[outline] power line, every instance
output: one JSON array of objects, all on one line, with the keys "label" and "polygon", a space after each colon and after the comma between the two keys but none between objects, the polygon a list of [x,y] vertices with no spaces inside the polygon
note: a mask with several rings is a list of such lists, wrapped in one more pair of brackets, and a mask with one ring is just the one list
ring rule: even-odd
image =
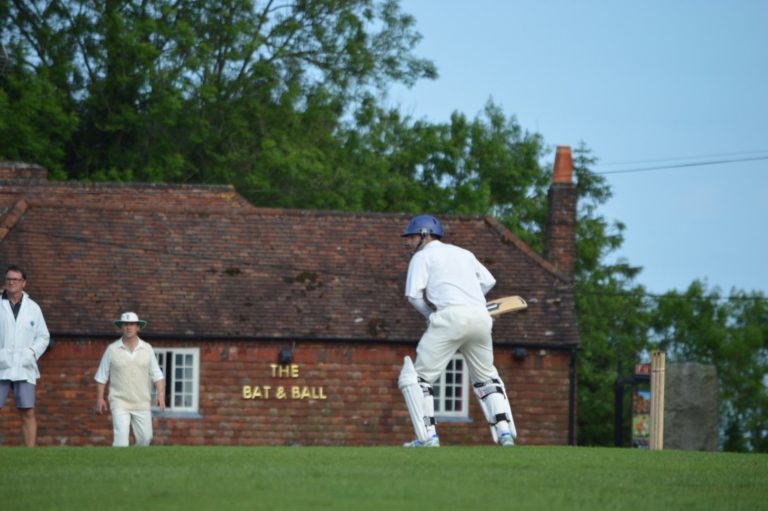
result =
[{"label": "power line", "polygon": [[761,156],[759,157],[726,159],[676,164],[672,165],[667,165],[644,167],[630,169],[610,171],[595,172],[593,173],[601,175],[634,173],[661,170],[714,165],[720,164],[735,163],[755,161],[768,160],[768,156]]},{"label": "power line", "polygon": [[[675,164],[633,168],[620,170],[598,171],[592,171],[592,174],[599,175],[622,174],[675,169],[733,163],[738,163],[768,160],[768,155],[762,156],[743,158],[735,158],[693,162]],[[299,186],[267,189],[255,188],[239,188],[240,191],[256,194],[285,193],[297,192],[308,193],[319,191],[336,190],[340,187],[334,184],[330,184],[325,186],[317,186],[307,187]],[[397,187],[399,189],[403,187],[401,183],[386,183],[377,185],[381,188]],[[619,163],[610,164],[596,165],[598,168],[604,165],[622,165]],[[671,161],[670,160],[646,160],[649,161]]]},{"label": "power line", "polygon": [[743,157],[747,155],[753,155],[758,154],[763,155],[768,152],[768,150],[757,150],[755,151],[744,151],[698,155],[684,156],[639,160],[635,160],[619,162],[602,162],[596,165],[597,167],[616,166],[643,164],[651,163],[666,162],[685,160],[697,160],[714,158],[733,157]]}]

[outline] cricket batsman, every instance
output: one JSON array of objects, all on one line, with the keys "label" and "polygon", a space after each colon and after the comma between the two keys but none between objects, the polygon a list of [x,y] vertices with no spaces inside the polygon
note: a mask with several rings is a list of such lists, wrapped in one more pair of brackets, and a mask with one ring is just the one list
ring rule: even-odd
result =
[{"label": "cricket batsman", "polygon": [[443,228],[435,217],[428,215],[418,215],[411,220],[402,234],[413,254],[409,263],[404,294],[413,307],[428,319],[428,325],[417,346],[415,363],[407,355],[397,383],[404,396],[416,435],[413,441],[406,443],[404,447],[440,447],[434,416],[433,382],[438,379],[452,357],[458,351],[462,353],[467,365],[474,392],[478,398],[489,425],[493,441],[504,447],[514,446],[516,431],[505,387],[493,363],[492,332],[492,319],[487,309],[485,296],[496,283],[495,279],[469,250],[442,242]]}]

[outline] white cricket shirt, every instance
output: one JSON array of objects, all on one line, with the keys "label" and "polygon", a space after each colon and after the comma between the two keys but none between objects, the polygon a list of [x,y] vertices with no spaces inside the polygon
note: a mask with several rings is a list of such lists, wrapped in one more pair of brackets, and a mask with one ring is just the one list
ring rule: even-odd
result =
[{"label": "white cricket shirt", "polygon": [[485,307],[485,295],[496,283],[495,279],[469,250],[434,239],[412,256],[408,269],[405,291],[406,297],[414,299],[426,298],[439,310],[449,306],[460,305],[474,305]]}]

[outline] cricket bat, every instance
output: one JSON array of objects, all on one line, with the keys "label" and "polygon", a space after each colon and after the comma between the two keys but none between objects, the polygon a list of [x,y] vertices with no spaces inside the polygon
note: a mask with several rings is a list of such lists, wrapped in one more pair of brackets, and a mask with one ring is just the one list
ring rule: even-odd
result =
[{"label": "cricket bat", "polygon": [[487,309],[492,317],[510,312],[522,310],[527,308],[527,304],[523,298],[519,296],[508,296],[496,299],[487,302]]}]

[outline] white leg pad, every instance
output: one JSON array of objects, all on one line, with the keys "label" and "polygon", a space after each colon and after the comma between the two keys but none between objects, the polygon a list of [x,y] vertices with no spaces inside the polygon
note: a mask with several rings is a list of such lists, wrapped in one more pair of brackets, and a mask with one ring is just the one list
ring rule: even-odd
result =
[{"label": "white leg pad", "polygon": [[473,389],[480,402],[481,406],[489,425],[492,436],[494,442],[498,442],[499,437],[501,434],[509,432],[515,439],[517,435],[511,409],[504,385],[500,378],[496,377],[490,382],[473,383]]},{"label": "white leg pad", "polygon": [[425,411],[425,400],[423,388],[419,384],[417,375],[412,361],[409,356],[405,356],[404,363],[398,381],[398,385],[405,399],[406,405],[418,440],[425,442],[429,439],[429,435],[428,428],[430,420]]},{"label": "white leg pad", "polygon": [[434,397],[433,386],[420,379],[419,384],[422,390],[422,409],[424,416],[424,421],[427,431],[427,437],[430,438],[436,434],[434,404]]}]

